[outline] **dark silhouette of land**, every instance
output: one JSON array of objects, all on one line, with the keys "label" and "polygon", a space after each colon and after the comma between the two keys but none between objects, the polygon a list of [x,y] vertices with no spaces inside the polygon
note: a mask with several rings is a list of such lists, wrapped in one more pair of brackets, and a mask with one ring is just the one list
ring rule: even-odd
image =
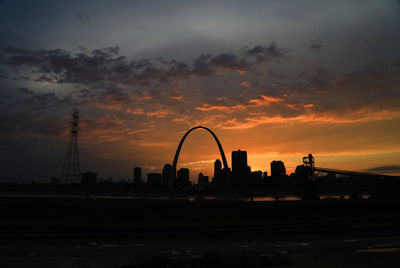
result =
[{"label": "dark silhouette of land", "polygon": [[[232,163],[229,169],[221,144],[215,134],[209,129],[201,126],[190,129],[181,139],[172,164],[165,164],[161,173],[148,173],[146,183],[142,178],[142,170],[139,166],[133,169],[132,179],[128,181],[117,181],[98,179],[98,173],[88,172],[77,175],[80,160],[77,153],[77,113],[74,114],[71,129],[71,137],[63,169],[64,177],[51,179],[50,183],[33,183],[28,184],[4,183],[0,185],[0,239],[6,246],[0,248],[0,267],[49,267],[62,265],[66,267],[313,267],[397,267],[400,262],[400,177],[371,173],[317,167],[311,154],[305,157],[294,173],[287,175],[284,162],[275,160],[271,162],[271,173],[251,170],[247,163],[247,152],[242,150],[232,151]],[[222,161],[215,160],[212,180],[200,173],[197,185],[190,182],[190,170],[185,168],[177,169],[179,153],[187,134],[196,129],[205,129],[213,136],[220,150]]]},{"label": "dark silhouette of land", "polygon": [[[374,263],[368,267],[396,267],[400,260],[399,250],[400,242],[400,199],[340,200],[281,201],[271,202],[247,202],[220,200],[158,200],[146,199],[140,200],[122,199],[48,198],[0,198],[0,207],[2,214],[0,229],[0,240],[8,246],[0,249],[0,264],[4,267],[23,267],[30,263],[48,264],[55,259],[62,261],[79,259],[94,262],[101,256],[109,258],[111,263],[107,266],[98,265],[93,267],[119,267],[120,257],[124,256],[130,260],[121,262],[128,267],[170,267],[166,263],[175,267],[197,267],[208,261],[210,253],[222,267],[267,267],[277,265],[290,265],[289,267],[351,267],[363,267],[369,260]],[[342,266],[321,266],[320,261],[337,264],[339,258]],[[19,262],[26,265],[8,266]],[[213,263],[203,267],[214,267]],[[247,265],[238,264],[244,261]]]}]

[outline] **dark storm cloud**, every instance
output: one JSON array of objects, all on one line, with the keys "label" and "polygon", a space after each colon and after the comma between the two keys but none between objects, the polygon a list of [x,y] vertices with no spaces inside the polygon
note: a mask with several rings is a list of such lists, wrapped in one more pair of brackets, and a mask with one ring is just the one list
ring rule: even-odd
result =
[{"label": "dark storm cloud", "polygon": [[19,136],[32,137],[53,136],[61,136],[65,130],[64,122],[60,122],[58,118],[45,115],[39,113],[25,112],[17,112],[15,113],[2,113],[0,116],[0,131],[2,136],[8,136],[13,135],[14,137]]},{"label": "dark storm cloud", "polygon": [[58,106],[66,104],[71,105],[77,104],[72,99],[71,95],[67,95],[61,98],[59,97],[53,92],[44,93],[40,92],[35,92],[29,89],[25,88],[17,88],[17,91],[21,94],[15,98],[13,105],[17,105],[26,109],[30,111],[40,111],[45,109],[49,109],[58,107]]},{"label": "dark storm cloud", "polygon": [[[252,73],[254,67],[261,63],[286,58],[286,52],[272,43],[267,46],[258,46],[243,49],[241,53],[203,54],[189,62],[174,60],[167,60],[162,58],[131,60],[119,55],[119,47],[112,47],[73,54],[64,50],[27,50],[11,47],[0,50],[5,55],[1,63],[12,68],[32,68],[33,74],[40,72],[35,81],[43,81],[49,83],[78,83],[86,86],[62,98],[54,93],[34,92],[28,89],[20,89],[19,105],[34,110],[47,109],[74,104],[93,105],[99,109],[137,116],[153,118],[176,117],[184,112],[187,121],[195,121],[209,113],[215,115],[214,125],[223,126],[225,119],[219,115],[229,114],[235,124],[253,120],[251,125],[262,123],[273,116],[279,120],[318,120],[318,115],[325,121],[332,117],[338,122],[364,120],[372,120],[376,113],[383,111],[376,118],[389,118],[391,112],[398,112],[400,75],[399,61],[389,62],[373,62],[361,69],[346,73],[338,74],[322,67],[308,70],[294,80],[288,75],[280,76],[282,82],[280,86],[265,86],[264,91],[251,92],[251,87],[263,88],[257,73]],[[219,77],[209,77],[229,71],[241,73],[248,72],[246,86],[239,90],[249,90],[239,98],[234,93],[220,96],[207,93],[201,96],[203,102],[185,97],[185,102],[177,104],[177,100],[184,98],[182,92],[174,92],[174,96],[168,94],[169,82],[182,80],[192,77],[208,77],[218,86]],[[128,92],[125,85],[157,85],[158,81],[164,85],[157,90]],[[276,77],[280,72],[275,70],[264,70],[270,79]],[[184,82],[182,86],[183,93],[191,91],[192,87]],[[223,87],[231,88],[235,84],[224,84]]]},{"label": "dark storm cloud", "polygon": [[248,67],[248,63],[246,63],[244,59],[239,59],[237,55],[231,54],[221,54],[211,58],[210,63],[214,66],[218,68],[223,68],[229,70],[242,70]]},{"label": "dark storm cloud", "polygon": [[269,46],[254,46],[256,47],[246,49],[245,52],[247,56],[255,58],[257,62],[271,61],[272,60],[281,58],[285,56],[286,52],[283,48],[279,48],[273,41]]},{"label": "dark storm cloud", "polygon": [[[111,67],[117,66],[123,62],[124,57],[112,57],[118,52],[118,48],[107,48],[100,50],[94,50],[89,54],[79,53],[74,55],[64,50],[59,49],[51,50],[26,50],[13,47],[8,47],[3,49],[3,52],[8,56],[0,62],[8,66],[19,67],[32,67],[44,74],[59,74],[59,82],[73,82],[90,83],[101,80],[105,80],[108,72],[112,71]],[[42,75],[41,79],[47,76]]]},{"label": "dark storm cloud", "polygon": [[357,70],[348,73],[336,74],[323,68],[317,68],[310,72],[301,76],[301,82],[297,84],[288,84],[289,92],[289,99],[292,104],[305,103],[303,104],[312,103],[313,105],[312,110],[318,113],[328,113],[342,116],[354,114],[360,117],[367,117],[369,112],[375,112],[392,111],[399,111],[400,95],[399,87],[400,83],[400,71],[392,62],[374,62]]},{"label": "dark storm cloud", "polygon": [[0,92],[1,103],[0,110],[0,130],[1,136],[7,137],[30,137],[34,138],[43,137],[59,137],[63,135],[66,128],[65,121],[60,121],[57,115],[57,111],[61,110],[65,107],[71,107],[79,102],[72,100],[71,94],[63,97],[58,97],[54,92],[36,92],[28,88],[21,87],[12,91],[8,90],[8,93]]},{"label": "dark storm cloud", "polygon": [[228,53],[223,53],[216,55],[209,54],[200,56],[196,58],[190,63],[174,60],[165,60],[161,58],[153,60],[146,59],[134,60],[127,60],[126,57],[118,55],[119,51],[119,47],[112,47],[101,49],[97,49],[90,52],[82,52],[74,54],[70,52],[60,49],[48,50],[41,49],[37,50],[27,50],[14,47],[6,47],[0,51],[4,54],[0,59],[0,63],[8,66],[17,68],[22,67],[30,67],[42,74],[35,80],[49,82],[54,81],[61,83],[73,83],[92,84],[108,82],[113,82],[130,85],[148,85],[156,81],[166,82],[175,79],[186,79],[193,76],[204,76],[216,74],[220,70],[243,72],[248,71],[254,66],[259,63],[276,59],[282,58],[284,55],[283,49],[278,48],[274,43],[268,46],[258,46],[251,48],[245,50],[245,55],[239,55]]},{"label": "dark storm cloud", "polygon": [[[58,97],[54,92],[36,92],[27,88],[21,87],[11,91],[0,92],[1,103],[0,112],[3,116],[1,122],[2,126],[2,132],[6,133],[7,132],[17,133],[19,131],[19,135],[31,135],[41,129],[44,134],[47,127],[49,135],[57,134],[61,132],[55,130],[57,125],[52,123],[52,119],[48,115],[51,110],[51,115],[55,116],[55,111],[60,109],[64,106],[70,107],[78,103],[77,101],[73,101],[71,95],[67,95],[63,97]],[[38,127],[31,127],[37,122]]]},{"label": "dark storm cloud", "polygon": [[[211,99],[201,105],[197,106],[196,109],[207,115],[211,121],[207,124],[228,128],[239,128],[252,127],[260,124],[293,121],[342,123],[374,121],[378,120],[398,118],[400,114],[400,87],[400,69],[396,66],[398,61],[392,62],[376,61],[357,70],[351,72],[338,74],[321,67],[310,70],[300,75],[297,82],[284,81],[278,86],[271,87],[267,85],[258,87],[265,87],[258,97],[252,97],[247,94],[239,95],[242,97],[227,96],[223,98]],[[225,118],[220,115],[227,115]]]}]

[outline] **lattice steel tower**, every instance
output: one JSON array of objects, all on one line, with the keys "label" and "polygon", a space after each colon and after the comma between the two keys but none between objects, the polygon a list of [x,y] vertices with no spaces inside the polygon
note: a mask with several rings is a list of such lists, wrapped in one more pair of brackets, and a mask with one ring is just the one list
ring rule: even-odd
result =
[{"label": "lattice steel tower", "polygon": [[73,109],[72,115],[71,126],[71,131],[70,138],[66,153],[62,171],[61,176],[61,183],[78,183],[80,178],[80,167],[78,147],[78,139],[79,117],[79,112],[77,109]]}]

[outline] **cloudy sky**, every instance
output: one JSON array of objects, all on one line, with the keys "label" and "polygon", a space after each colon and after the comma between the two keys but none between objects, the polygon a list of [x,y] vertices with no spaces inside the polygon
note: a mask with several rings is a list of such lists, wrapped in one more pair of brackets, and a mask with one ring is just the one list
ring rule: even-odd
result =
[{"label": "cloudy sky", "polygon": [[[230,162],[230,152],[239,148],[248,152],[249,165],[255,170],[268,171],[271,160],[283,160],[291,173],[306,154],[313,153],[318,166],[354,170],[373,170],[400,173],[400,0],[349,0],[327,1],[316,0],[210,1],[126,1],[40,1],[0,0],[0,181],[48,181],[50,177],[60,175],[68,140],[68,126],[72,109],[79,109],[81,117],[79,143],[81,170],[97,172],[104,178],[131,178],[133,166],[141,166],[146,172],[159,172],[165,163],[171,163],[180,138],[191,126],[202,125],[211,128],[219,138]],[[218,147],[207,132],[200,130],[190,135],[183,147],[178,166],[190,168],[193,180],[201,172],[212,176],[213,161],[219,157]]]}]

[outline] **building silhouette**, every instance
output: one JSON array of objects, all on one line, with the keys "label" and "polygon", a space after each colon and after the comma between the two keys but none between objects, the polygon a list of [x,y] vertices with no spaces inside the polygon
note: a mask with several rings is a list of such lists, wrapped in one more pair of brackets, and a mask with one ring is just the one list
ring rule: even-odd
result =
[{"label": "building silhouette", "polygon": [[162,185],[169,190],[171,190],[173,189],[174,181],[175,176],[174,175],[173,166],[170,164],[165,164],[162,171]]},{"label": "building silhouette", "polygon": [[187,189],[189,188],[191,184],[189,178],[189,169],[185,168],[182,168],[178,170],[176,179],[175,184],[175,188],[178,189],[182,190]]},{"label": "building silhouette", "polygon": [[282,177],[286,176],[286,169],[284,163],[281,161],[272,161],[270,165],[271,165],[271,177],[276,178]]},{"label": "building silhouette", "polygon": [[214,175],[212,179],[212,184],[219,190],[224,190],[229,187],[227,180],[227,171],[223,169],[222,168],[222,164],[220,160],[218,158],[214,163]]},{"label": "building silhouette", "polygon": [[222,164],[220,160],[218,158],[214,163],[214,178],[216,178],[221,177],[222,173]]},{"label": "building silhouette", "polygon": [[134,185],[138,185],[142,184],[142,180],[141,178],[142,172],[140,167],[135,167],[133,171],[133,181]]},{"label": "building silhouette", "polygon": [[237,151],[232,151],[232,172],[234,173],[246,171],[248,166],[247,165],[247,152],[245,151],[241,151],[240,149]]},{"label": "building silhouette", "polygon": [[232,151],[232,183],[233,187],[238,188],[248,188],[251,183],[250,180],[250,176],[251,170],[249,166],[247,164],[247,152],[245,151],[241,151],[240,149],[237,151]]}]

